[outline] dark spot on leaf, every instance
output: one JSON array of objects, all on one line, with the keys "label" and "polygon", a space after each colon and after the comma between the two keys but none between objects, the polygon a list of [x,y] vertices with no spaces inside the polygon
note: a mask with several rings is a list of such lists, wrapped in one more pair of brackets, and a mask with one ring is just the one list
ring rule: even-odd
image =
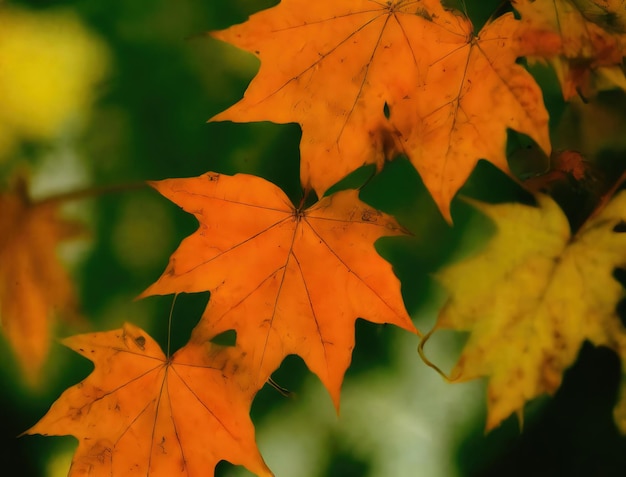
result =
[{"label": "dark spot on leaf", "polygon": [[423,18],[428,21],[432,21],[432,17],[426,8],[421,7],[417,7],[415,14]]},{"label": "dark spot on leaf", "polygon": [[377,222],[378,218],[381,214],[375,210],[367,209],[363,211],[361,216],[361,220],[365,222]]},{"label": "dark spot on leaf", "polygon": [[389,106],[387,102],[384,103],[383,111],[385,118],[388,119],[390,118],[390,110]]},{"label": "dark spot on leaf", "polygon": [[137,345],[141,350],[145,350],[145,346],[146,340],[144,336],[139,336],[134,339],[134,340]]},{"label": "dark spot on leaf", "polygon": [[623,233],[626,232],[626,221],[621,220],[620,222],[613,227],[613,232],[619,233]]}]

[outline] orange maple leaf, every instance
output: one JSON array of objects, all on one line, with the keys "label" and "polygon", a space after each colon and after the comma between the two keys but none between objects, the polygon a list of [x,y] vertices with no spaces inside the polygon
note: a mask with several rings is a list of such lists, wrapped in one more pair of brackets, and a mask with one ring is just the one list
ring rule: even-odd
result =
[{"label": "orange maple leaf", "polygon": [[579,94],[584,97],[592,96],[597,90],[619,87],[626,90],[626,79],[623,68],[623,58],[626,54],[626,4],[621,0],[514,0],[513,5],[520,13],[522,26],[518,33],[524,56],[548,60],[556,71],[561,85],[564,98],[569,99]]},{"label": "orange maple leaf", "polygon": [[33,204],[28,199],[25,190],[18,189],[16,193],[0,194],[0,290],[0,315],[3,332],[17,357],[27,383],[34,386],[39,382],[41,368],[49,352],[53,316],[59,314],[67,318],[76,317],[78,306],[72,283],[56,255],[56,249],[60,241],[76,236],[82,229],[79,225],[59,218],[56,204],[48,203]]},{"label": "orange maple leaf", "polygon": [[[486,159],[503,171],[510,174],[506,156],[507,129],[511,128],[532,137],[545,153],[549,154],[551,149],[548,128],[548,114],[543,103],[541,90],[532,77],[517,61],[520,55],[514,33],[520,24],[511,14],[505,14],[484,26],[478,35],[474,35],[471,24],[467,18],[457,15],[439,28],[453,38],[446,41],[447,53],[438,53],[429,68],[426,82],[418,89],[419,93],[407,101],[418,114],[420,121],[416,127],[410,128],[411,116],[394,119],[395,104],[390,104],[391,119],[397,129],[408,132],[402,137],[402,147],[418,171],[445,218],[450,220],[449,204],[456,193],[465,182],[480,159]],[[429,40],[431,44],[438,44],[441,33]]]},{"label": "orange maple leaf", "polygon": [[212,476],[216,465],[222,459],[245,467],[260,476],[272,476],[255,445],[253,426],[248,414],[255,391],[245,370],[245,354],[233,347],[224,348],[210,343],[189,343],[170,357],[166,356],[155,341],[141,329],[126,323],[121,330],[73,336],[64,340],[64,344],[94,362],[96,368],[85,380],[65,391],[41,420],[25,433],[48,435],[73,435],[80,441],[68,476],[85,476],[138,475],[154,477],[201,475]]},{"label": "orange maple leaf", "polygon": [[354,344],[354,321],[360,317],[376,323],[391,323],[411,331],[416,331],[403,305],[399,282],[388,263],[376,253],[373,244],[379,237],[405,234],[395,220],[359,201],[357,190],[341,191],[323,199],[306,210],[295,208],[279,188],[261,178],[243,174],[231,176],[209,173],[197,178],[164,180],[152,184],[160,193],[195,215],[200,223],[199,230],[182,242],[162,276],[142,296],[211,290],[211,299],[201,322],[194,332],[195,339],[204,340],[229,329],[236,329],[238,342],[249,354],[261,384],[288,354],[298,354],[326,386],[337,407],[344,373],[349,365]]},{"label": "orange maple leaf", "polygon": [[550,148],[547,128],[548,120],[540,89],[524,68],[516,64],[517,55],[516,44],[510,38],[518,23],[510,14],[485,27],[478,37],[473,36],[471,23],[466,17],[443,8],[437,0],[373,2],[369,0],[335,1],[283,0],[279,5],[251,16],[248,22],[211,35],[258,55],[262,66],[240,101],[211,120],[297,122],[302,126],[301,155],[301,180],[305,188],[312,187],[320,197],[329,187],[362,164],[375,163],[380,168],[385,160],[400,152],[406,153],[420,173],[444,215],[449,219],[449,202],[481,157],[508,171],[505,155],[506,129],[513,128],[530,136],[548,153]]}]

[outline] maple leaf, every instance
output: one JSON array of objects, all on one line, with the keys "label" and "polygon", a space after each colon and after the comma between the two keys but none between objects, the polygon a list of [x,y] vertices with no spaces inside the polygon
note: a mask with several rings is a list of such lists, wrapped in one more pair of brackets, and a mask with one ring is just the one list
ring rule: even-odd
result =
[{"label": "maple leaf", "polygon": [[214,475],[215,465],[222,459],[245,467],[260,476],[272,476],[255,445],[254,428],[247,413],[257,388],[251,387],[245,368],[245,354],[233,347],[224,348],[210,343],[189,343],[170,357],[166,356],[155,341],[140,328],[128,323],[120,330],[79,335],[64,339],[64,344],[94,362],[96,368],[85,380],[65,391],[41,420],[25,433],[30,434],[57,435],[73,435],[80,441],[69,473],[69,477],[80,476],[143,475],[153,477]]},{"label": "maple leaf", "polygon": [[592,176],[590,164],[578,151],[566,150],[564,151],[554,151],[550,159],[550,168],[545,172],[535,176],[530,177],[524,181],[524,185],[530,192],[542,192],[547,193],[556,185],[563,183],[582,182],[589,179]]},{"label": "maple leaf", "polygon": [[439,33],[428,41],[435,46],[439,42],[443,31],[454,36],[444,41],[448,51],[437,53],[428,71],[427,80],[410,100],[406,100],[418,114],[421,122],[416,127],[410,128],[411,117],[394,120],[395,103],[390,103],[392,121],[399,131],[403,131],[402,147],[419,173],[445,218],[451,222],[449,206],[451,200],[470,175],[478,160],[485,159],[510,175],[506,154],[507,127],[530,136],[547,155],[551,151],[548,129],[548,114],[543,103],[541,90],[532,77],[516,60],[520,55],[514,33],[520,24],[511,14],[505,14],[484,26],[478,35],[474,35],[469,19],[457,15],[440,28]]},{"label": "maple leaf", "polygon": [[405,234],[395,220],[359,201],[357,190],[341,191],[323,199],[306,210],[295,208],[279,188],[261,178],[243,174],[232,176],[209,173],[196,178],[165,180],[151,184],[163,195],[195,215],[200,224],[198,231],[183,241],[160,279],[144,292],[142,296],[211,290],[211,299],[201,322],[193,333],[196,339],[204,340],[229,329],[236,329],[238,342],[249,354],[261,384],[277,368],[284,357],[290,354],[298,354],[326,386],[337,407],[343,374],[349,365],[354,344],[354,321],[359,317],[377,323],[391,323],[416,332],[403,304],[399,282],[388,263],[377,254],[373,245],[379,237]]},{"label": "maple leaf", "polygon": [[430,0],[374,2],[370,0],[334,1],[283,0],[279,5],[251,16],[246,23],[210,34],[253,53],[261,59],[261,68],[240,101],[211,120],[297,122],[302,126],[301,155],[301,177],[304,188],[312,187],[320,197],[333,184],[363,164],[374,163],[380,168],[385,160],[401,152],[406,153],[419,172],[445,217],[450,220],[449,202],[481,157],[508,171],[505,154],[506,128],[510,127],[530,136],[548,153],[550,148],[547,127],[547,113],[543,105],[541,91],[532,78],[516,61],[518,56],[510,37],[518,23],[510,14],[485,27],[478,37],[473,36],[471,22],[464,16],[444,9],[439,2]]},{"label": "maple leaf", "polygon": [[21,184],[16,192],[0,194],[0,291],[0,315],[3,332],[17,357],[27,383],[32,386],[38,384],[41,368],[49,352],[53,316],[57,314],[66,318],[77,317],[78,306],[72,283],[56,255],[56,249],[60,241],[79,235],[83,229],[77,224],[58,218],[57,205],[50,203],[31,204]]},{"label": "maple leaf", "polygon": [[513,0],[513,7],[520,12],[522,27],[518,32],[524,56],[530,56],[536,59],[547,59],[553,67],[560,81],[564,98],[569,99],[579,94],[584,98],[592,95],[598,90],[618,87],[626,91],[626,79],[623,68],[623,58],[626,54],[626,4],[621,0]]},{"label": "maple leaf", "polygon": [[[553,394],[561,383],[563,371],[573,363],[584,340],[614,349],[626,364],[626,332],[616,313],[616,306],[625,291],[613,277],[614,269],[626,264],[626,192],[621,192],[599,213],[587,221],[575,234],[571,234],[567,218],[555,202],[548,196],[537,194],[538,207],[516,204],[489,205],[475,202],[477,208],[494,221],[498,231],[483,252],[442,270],[438,278],[451,295],[440,314],[435,328],[471,331],[469,339],[451,376],[464,380],[482,376],[489,376],[487,429],[492,429],[513,412],[521,413],[525,402],[543,393]],[[626,409],[626,389],[618,409]],[[621,428],[626,433],[626,419],[622,419]]]}]

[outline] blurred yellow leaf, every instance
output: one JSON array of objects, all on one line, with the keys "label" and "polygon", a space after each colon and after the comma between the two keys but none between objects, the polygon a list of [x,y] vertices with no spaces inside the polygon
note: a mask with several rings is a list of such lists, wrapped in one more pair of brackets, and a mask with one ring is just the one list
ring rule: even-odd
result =
[{"label": "blurred yellow leaf", "polygon": [[50,11],[37,13],[0,4],[0,105],[0,158],[9,152],[15,142],[21,139],[42,140],[50,139],[57,135],[60,129],[69,123],[79,121],[92,101],[94,84],[102,78],[107,68],[108,52],[104,44],[83,26],[75,13],[68,11]]},{"label": "blurred yellow leaf", "polygon": [[[453,265],[441,272],[438,277],[450,294],[449,300],[441,311],[436,328],[470,331],[469,339],[452,375],[464,380],[482,376],[489,376],[487,429],[493,428],[513,412],[521,412],[526,402],[544,393],[553,394],[560,385],[564,370],[572,364],[585,340],[614,349],[626,364],[626,332],[616,313],[617,302],[624,296],[624,289],[613,276],[614,269],[626,265],[626,191],[619,194],[596,216],[588,220],[577,233],[571,235],[567,219],[556,203],[549,196],[537,195],[538,207],[517,204],[475,205],[495,222],[498,231],[485,250],[475,256]],[[626,418],[617,423],[626,432]]]}]

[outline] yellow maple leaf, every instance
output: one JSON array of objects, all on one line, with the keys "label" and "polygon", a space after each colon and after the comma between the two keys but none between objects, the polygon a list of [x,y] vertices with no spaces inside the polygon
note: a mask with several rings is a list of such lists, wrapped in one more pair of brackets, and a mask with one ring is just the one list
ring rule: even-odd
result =
[{"label": "yellow maple leaf", "polygon": [[[441,312],[435,329],[471,331],[469,339],[452,374],[456,378],[463,380],[484,376],[489,376],[487,429],[492,429],[513,412],[521,412],[526,402],[544,393],[553,394],[560,385],[564,370],[572,364],[585,340],[614,349],[626,364],[626,332],[616,313],[616,306],[625,291],[613,277],[613,270],[626,264],[626,191],[619,193],[597,216],[591,218],[572,236],[566,216],[549,196],[537,195],[538,207],[516,204],[489,205],[477,203],[478,208],[496,223],[497,232],[484,251],[442,271],[438,277],[451,296]],[[626,416],[618,424],[626,432]],[[623,401],[618,409],[626,409]]]}]

